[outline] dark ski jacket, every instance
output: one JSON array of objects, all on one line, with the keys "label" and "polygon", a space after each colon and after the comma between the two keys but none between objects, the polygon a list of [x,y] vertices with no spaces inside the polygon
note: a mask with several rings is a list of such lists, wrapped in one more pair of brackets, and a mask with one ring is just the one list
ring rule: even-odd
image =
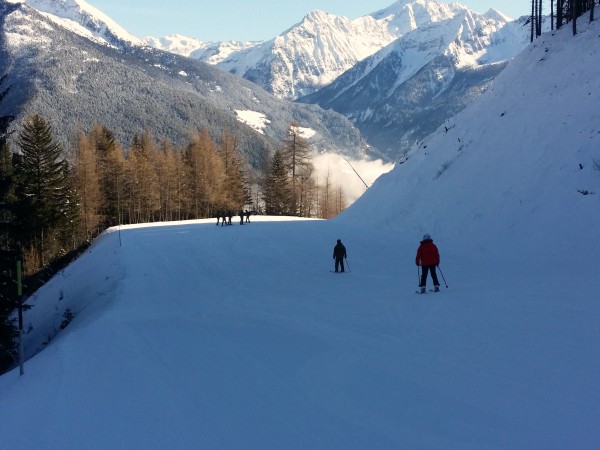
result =
[{"label": "dark ski jacket", "polygon": [[345,246],[341,243],[337,243],[333,250],[333,257],[343,259],[341,258],[346,258],[346,250]]},{"label": "dark ski jacket", "polygon": [[437,266],[440,262],[440,258],[437,246],[431,240],[420,241],[420,245],[417,251],[416,258],[416,264],[422,266]]}]

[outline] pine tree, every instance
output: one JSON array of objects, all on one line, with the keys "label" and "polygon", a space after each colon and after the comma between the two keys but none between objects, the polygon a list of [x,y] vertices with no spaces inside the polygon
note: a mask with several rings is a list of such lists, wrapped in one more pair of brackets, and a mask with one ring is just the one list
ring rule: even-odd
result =
[{"label": "pine tree", "polygon": [[21,157],[17,166],[18,177],[17,194],[19,201],[19,210],[17,214],[20,229],[23,234],[23,244],[30,252],[30,269],[38,269],[45,266],[48,257],[54,250],[51,245],[56,237],[56,230],[64,224],[69,206],[69,187],[67,181],[67,162],[61,158],[61,146],[53,140],[51,127],[40,116],[34,115],[27,118],[18,136],[18,142],[21,152]]},{"label": "pine tree", "polygon": [[288,167],[282,150],[277,150],[274,154],[272,160],[270,170],[266,178],[264,186],[264,193],[265,211],[267,215],[275,215],[277,216],[293,214],[292,203],[293,196],[290,181],[288,174]]},{"label": "pine tree", "polygon": [[[60,221],[62,225],[58,226],[57,231],[58,242],[61,244],[60,253],[67,253],[70,246],[70,251],[74,251],[84,242],[89,240],[83,228],[82,212],[80,199],[76,184],[75,173],[75,168],[67,163],[64,165],[65,177],[65,192]],[[50,257],[58,256],[55,254]]]}]

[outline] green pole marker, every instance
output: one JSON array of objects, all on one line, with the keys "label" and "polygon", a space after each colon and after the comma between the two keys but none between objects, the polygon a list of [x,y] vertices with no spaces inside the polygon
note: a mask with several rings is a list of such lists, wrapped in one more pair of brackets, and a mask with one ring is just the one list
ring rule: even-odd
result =
[{"label": "green pole marker", "polygon": [[22,263],[21,261],[17,261],[17,292],[20,297],[22,294],[22,274],[21,276],[22,268]]}]

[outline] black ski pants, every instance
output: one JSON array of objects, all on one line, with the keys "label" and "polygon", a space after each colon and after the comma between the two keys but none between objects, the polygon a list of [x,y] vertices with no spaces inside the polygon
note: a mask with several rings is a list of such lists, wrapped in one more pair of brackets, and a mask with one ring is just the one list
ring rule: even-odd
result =
[{"label": "black ski pants", "polygon": [[335,271],[338,272],[338,269],[341,265],[341,272],[343,272],[345,271],[344,266],[344,258],[342,257],[337,257],[336,255],[335,260]]},{"label": "black ski pants", "polygon": [[437,276],[436,270],[436,266],[434,265],[430,265],[432,266],[422,266],[421,282],[420,283],[419,287],[425,287],[428,273],[429,272],[431,273],[431,277],[435,286],[439,286],[439,282]]}]

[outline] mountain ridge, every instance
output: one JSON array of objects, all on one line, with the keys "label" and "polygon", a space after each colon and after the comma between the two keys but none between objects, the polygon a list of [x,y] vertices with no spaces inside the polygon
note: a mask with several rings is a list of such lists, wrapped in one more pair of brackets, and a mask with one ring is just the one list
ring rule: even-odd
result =
[{"label": "mountain ridge", "polygon": [[[81,123],[85,129],[99,122],[113,130],[122,143],[129,143],[134,135],[148,127],[157,138],[169,138],[176,146],[185,143],[191,129],[206,126],[214,139],[218,139],[224,129],[229,128],[238,136],[245,136],[240,142],[240,149],[255,167],[264,163],[265,155],[280,144],[290,122],[296,122],[315,131],[310,141],[317,151],[335,151],[364,158],[367,147],[360,134],[347,119],[336,113],[313,106],[305,107],[277,99],[254,84],[199,61],[144,46],[130,45],[123,41],[122,47],[99,42],[83,33],[74,33],[72,29],[64,28],[26,3],[11,2],[0,5],[1,23],[0,47],[4,55],[0,64],[0,73],[6,73],[5,85],[12,85],[12,89],[0,106],[3,110],[18,111],[19,118],[35,112],[47,117],[61,142],[72,140],[73,124]],[[239,112],[252,111],[265,115],[266,120],[259,131],[242,122]]]},{"label": "mountain ridge", "polygon": [[[517,27],[488,22],[479,15],[464,8],[450,18],[431,23],[427,26],[417,27],[375,54],[361,61],[330,84],[313,94],[297,100],[306,103],[315,103],[325,108],[331,108],[347,116],[361,131],[369,142],[386,153],[389,157],[399,159],[416,143],[420,141],[488,89],[494,79],[507,64],[502,46],[512,48],[514,40],[504,41],[503,36],[513,36]],[[495,39],[497,52],[486,52],[487,45]]]},{"label": "mountain ridge", "polygon": [[[271,40],[246,46],[241,51],[231,47],[219,57],[218,46],[212,45],[208,54],[200,51],[191,54],[256,83],[279,98],[290,98],[302,103],[315,103],[343,114],[359,128],[369,143],[393,160],[401,159],[409,148],[487,89],[506,63],[527,45],[529,38],[524,19],[511,20],[499,11],[491,9],[484,14],[478,14],[459,4],[447,4],[432,0],[400,0],[385,8],[353,20],[316,10],[306,14],[302,20]],[[445,91],[438,86],[435,93],[422,73],[427,70],[435,78],[440,75],[433,61],[444,57],[453,67],[445,76],[459,73],[459,80],[448,79],[445,84],[454,86],[453,90]],[[351,106],[357,104],[356,93],[371,85],[379,87],[378,92],[368,91],[358,109]],[[393,108],[394,92],[403,92],[398,109]],[[402,57],[399,49],[412,47],[411,58]],[[424,103],[406,102],[405,98],[421,98]],[[410,105],[413,116],[406,108]],[[346,97],[343,91],[352,92]]]},{"label": "mountain ridge", "polygon": [[[431,0],[402,0],[376,12],[353,20],[318,10],[307,13],[302,20],[271,40],[263,42],[228,42],[204,43],[198,40],[177,36],[133,42],[128,33],[108,18],[88,20],[95,10],[81,0],[60,0],[57,4],[46,0],[30,0],[41,9],[75,19],[90,27],[94,38],[121,49],[138,48],[140,53],[149,52],[148,48],[157,48],[203,61],[248,80],[280,98],[294,100],[303,104],[315,104],[343,115],[366,137],[372,155],[393,161],[401,159],[408,149],[487,89],[508,60],[523,48],[528,39],[520,21],[508,22],[506,16],[493,8],[484,14],[478,14],[459,4],[446,4]],[[78,29],[72,30],[84,35],[90,33]],[[442,82],[434,81],[440,77],[448,77]],[[367,86],[377,86],[376,92]]]}]

